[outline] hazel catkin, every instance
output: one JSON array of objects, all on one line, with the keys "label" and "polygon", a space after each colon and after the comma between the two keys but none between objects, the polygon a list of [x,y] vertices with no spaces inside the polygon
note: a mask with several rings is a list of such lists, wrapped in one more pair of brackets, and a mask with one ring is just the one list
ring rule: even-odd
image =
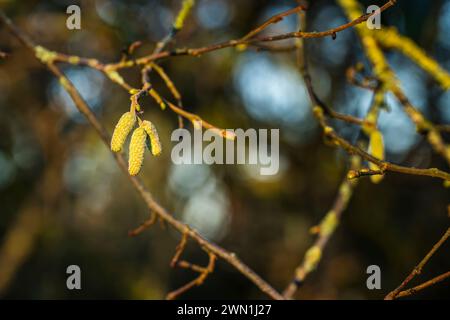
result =
[{"label": "hazel catkin", "polygon": [[129,174],[133,176],[138,174],[142,166],[144,158],[144,153],[146,145],[147,134],[143,127],[138,127],[140,128],[135,129],[132,135],[129,147],[129,164],[128,168]]},{"label": "hazel catkin", "polygon": [[158,133],[157,132],[156,128],[153,124],[153,123],[147,120],[143,120],[141,125],[142,127],[148,135],[150,139],[151,151],[152,155],[157,156],[161,155],[162,149]]},{"label": "hazel catkin", "polygon": [[[377,158],[377,159],[384,160],[384,144],[383,137],[380,131],[376,130],[373,130],[370,134],[370,138],[369,153],[373,156]],[[372,175],[370,178],[373,183],[378,183],[382,180],[383,176],[381,175]],[[370,162],[368,167],[372,170],[379,170],[379,167],[375,164]]]},{"label": "hazel catkin", "polygon": [[113,132],[111,143],[111,150],[114,152],[121,152],[122,148],[127,137],[131,131],[136,121],[136,117],[134,112],[127,112],[122,115],[117,124]]}]

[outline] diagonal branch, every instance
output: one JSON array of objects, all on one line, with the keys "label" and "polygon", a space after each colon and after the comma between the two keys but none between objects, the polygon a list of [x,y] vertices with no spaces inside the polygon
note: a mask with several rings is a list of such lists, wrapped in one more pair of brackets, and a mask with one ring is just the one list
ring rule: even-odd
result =
[{"label": "diagonal branch", "polygon": [[[126,161],[121,153],[113,153],[114,159],[125,174],[134,188],[145,203],[149,210],[154,212],[162,219],[182,234],[186,234],[209,252],[226,261],[251,281],[263,292],[274,299],[284,299],[282,295],[238,258],[235,253],[230,252],[211,242],[202,237],[199,233],[175,218],[155,200],[150,192],[148,191],[139,178],[128,174]],[[109,149],[109,144],[110,138],[107,132],[75,87],[56,65],[52,63],[45,64],[51,72],[58,78],[61,84],[68,93],[74,102],[77,108],[86,118]],[[36,44],[25,34],[13,24],[11,20],[0,10],[0,19],[12,33],[16,37],[29,49],[35,53]]]},{"label": "diagonal branch", "polygon": [[399,292],[396,298],[405,297],[405,296],[409,296],[428,287],[440,282],[450,277],[450,271],[447,272],[436,277],[421,284],[410,289],[409,289]]},{"label": "diagonal branch", "polygon": [[[285,290],[283,294],[286,298],[291,299],[310,273],[315,270],[322,257],[322,253],[329,241],[340,221],[341,217],[349,202],[357,182],[355,181],[351,181],[344,177],[332,207],[327,213],[316,228],[317,238],[311,247],[306,252],[302,262],[295,271],[294,279],[292,281]],[[353,168],[355,168],[360,164],[353,164]]]},{"label": "diagonal branch", "polygon": [[[431,249],[420,262],[411,272],[400,285],[399,287],[398,287],[387,295],[386,294],[385,300],[392,300],[399,297],[401,291],[409,282],[415,278],[415,276],[421,273],[423,268],[431,258],[434,254],[450,236],[450,226],[444,234],[440,239]],[[424,286],[426,287],[432,284],[431,283]],[[411,292],[406,295],[413,294]],[[405,294],[403,292],[403,297]]]}]

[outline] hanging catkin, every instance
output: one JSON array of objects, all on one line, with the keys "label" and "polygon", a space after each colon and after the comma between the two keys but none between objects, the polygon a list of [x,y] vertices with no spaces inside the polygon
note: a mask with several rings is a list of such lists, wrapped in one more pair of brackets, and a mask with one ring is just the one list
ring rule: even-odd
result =
[{"label": "hanging catkin", "polygon": [[144,157],[144,150],[145,152],[147,134],[144,129],[144,128],[140,127],[135,129],[132,135],[129,147],[129,163],[128,170],[130,175],[137,175],[141,169]]},{"label": "hanging catkin", "polygon": [[[380,160],[384,160],[384,144],[383,137],[380,131],[376,130],[374,130],[370,133],[370,137],[369,152],[370,154]],[[383,176],[381,175],[372,175],[370,180],[374,183],[378,183],[382,180]],[[379,167],[375,164],[370,162],[368,167],[372,170],[379,170]]]},{"label": "hanging catkin", "polygon": [[136,121],[136,117],[134,112],[127,112],[122,115],[117,124],[114,130],[111,141],[111,150],[114,152],[120,152],[127,137],[131,131]]},{"label": "hanging catkin", "polygon": [[141,125],[144,129],[145,131],[148,135],[150,139],[151,149],[152,154],[155,156],[161,155],[162,149],[159,137],[156,128],[153,124],[153,123],[147,120],[144,120]]}]

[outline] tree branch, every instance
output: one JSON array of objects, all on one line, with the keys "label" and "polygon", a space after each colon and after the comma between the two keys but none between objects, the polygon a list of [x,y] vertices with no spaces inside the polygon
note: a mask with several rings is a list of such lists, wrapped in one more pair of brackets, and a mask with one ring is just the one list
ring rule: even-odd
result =
[{"label": "tree branch", "polygon": [[[127,164],[122,154],[118,153],[113,153],[114,159],[125,174],[150,211],[154,212],[162,219],[182,234],[186,234],[209,252],[226,261],[251,281],[263,292],[274,299],[285,299],[275,289],[240,260],[236,255],[205,239],[197,232],[185,224],[176,219],[157,202],[143,184],[139,178],[128,174]],[[51,72],[58,78],[61,84],[68,93],[74,102],[77,108],[86,118],[109,149],[109,145],[110,137],[95,115],[74,86],[58,67],[52,63],[45,64]],[[27,47],[34,52],[37,46],[29,37],[16,27],[8,17],[0,9],[0,19],[15,36]]]},{"label": "tree branch", "polygon": [[449,271],[445,273],[425,282],[421,284],[410,289],[405,290],[398,293],[396,297],[397,298],[399,298],[409,296],[428,287],[440,282],[450,277],[450,271]]},{"label": "tree branch", "polygon": [[[441,238],[431,249],[425,256],[421,261],[412,271],[398,287],[387,295],[386,294],[385,300],[392,300],[398,297],[401,291],[415,276],[420,274],[423,268],[435,253],[450,236],[450,226]],[[403,295],[408,295],[413,293],[415,288],[414,288],[407,294],[403,293]],[[432,284],[427,282],[427,285],[422,288],[424,288]],[[438,281],[440,281],[447,277],[445,277]],[[430,280],[429,282],[434,281]]]}]

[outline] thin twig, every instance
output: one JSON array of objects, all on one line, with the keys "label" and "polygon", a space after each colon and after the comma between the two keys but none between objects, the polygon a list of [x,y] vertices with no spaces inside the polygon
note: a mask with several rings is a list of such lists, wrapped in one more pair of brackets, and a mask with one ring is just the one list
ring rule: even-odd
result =
[{"label": "thin twig", "polygon": [[194,265],[187,263],[191,268],[193,270],[199,272],[199,276],[181,287],[169,293],[166,297],[167,300],[172,300],[194,287],[202,285],[208,275],[213,272],[215,265],[216,256],[210,252],[208,252],[209,257],[209,261],[208,266],[204,268]]},{"label": "thin twig", "polygon": [[249,39],[253,37],[257,34],[261,32],[269,26],[269,25],[277,23],[282,20],[283,20],[284,17],[306,10],[307,9],[303,6],[301,5],[294,8],[278,14],[274,16],[273,16],[267,20],[261,25],[255,29],[246,34],[245,36],[241,38],[241,40],[245,40]]},{"label": "thin twig", "polygon": [[347,175],[347,177],[349,180],[353,179],[357,179],[357,178],[370,176],[377,175],[384,175],[384,171],[382,170],[374,170],[366,168],[362,168],[364,169],[356,170],[350,170]]},{"label": "thin twig", "polygon": [[398,293],[396,297],[397,298],[399,298],[409,296],[415,294],[415,293],[435,284],[440,282],[450,277],[450,271],[447,272],[436,277],[421,284],[410,289],[405,290]]},{"label": "thin twig", "polygon": [[172,268],[176,266],[180,257],[183,252],[185,248],[187,243],[188,237],[186,233],[183,233],[179,244],[177,245],[175,254],[171,261],[170,265]]},{"label": "thin twig", "polygon": [[[289,39],[333,37],[338,33],[366,21],[373,16],[377,14],[377,11],[369,14],[365,14],[352,21],[332,29],[320,32],[304,32],[300,31],[271,36],[261,37],[263,38],[237,39],[231,40],[220,43],[197,48],[184,48],[167,51],[156,51],[148,55],[135,59],[113,63],[104,64],[96,59],[77,57],[58,53],[55,57],[55,61],[64,62],[92,67],[95,67],[100,70],[105,68],[109,71],[116,71],[120,69],[132,67],[138,65],[148,65],[150,62],[173,56],[198,56],[207,53],[226,48],[235,47],[243,45],[250,45]],[[381,13],[394,5],[396,1],[390,0],[380,8]]]},{"label": "thin twig", "polygon": [[420,262],[397,288],[391,292],[387,296],[386,294],[385,300],[391,300],[395,299],[406,285],[417,275],[419,275],[424,267],[434,254],[450,236],[450,226],[444,234],[440,239],[431,249]]},{"label": "thin twig", "polygon": [[209,262],[207,267],[202,267],[198,265],[188,262],[184,260],[179,260],[183,252],[187,245],[188,237],[186,233],[184,233],[181,239],[179,244],[177,245],[175,254],[171,261],[170,265],[172,268],[177,267],[188,269],[199,273],[199,276],[195,279],[184,285],[178,289],[171,292],[165,297],[169,300],[172,300],[195,286],[201,285],[209,274],[213,272],[216,258],[216,256],[208,250],[204,249],[209,257]]},{"label": "thin twig", "polygon": [[136,236],[140,234],[144,231],[149,228],[157,221],[157,217],[156,213],[152,212],[151,213],[151,217],[139,226],[136,228],[130,231],[129,231],[128,235],[132,237]]},{"label": "thin twig", "polygon": [[445,132],[450,132],[450,125],[446,124],[439,124],[435,125],[435,127],[438,131]]},{"label": "thin twig", "polygon": [[[147,64],[148,62],[172,56],[186,55],[197,56],[214,51],[226,48],[239,46],[242,45],[250,45],[254,43],[279,41],[282,40],[297,38],[320,38],[332,36],[336,38],[336,34],[349,28],[366,21],[371,17],[379,13],[375,12],[370,14],[365,14],[350,22],[329,30],[320,32],[302,32],[302,31],[286,33],[284,34],[259,38],[255,38],[244,40],[239,39],[237,40],[232,40],[204,47],[192,49],[179,49],[172,51],[164,51],[157,54],[146,56],[135,60],[134,64]],[[380,12],[382,12],[394,5],[396,1],[390,0],[380,8]],[[115,65],[114,67],[120,68],[125,66]]]}]

